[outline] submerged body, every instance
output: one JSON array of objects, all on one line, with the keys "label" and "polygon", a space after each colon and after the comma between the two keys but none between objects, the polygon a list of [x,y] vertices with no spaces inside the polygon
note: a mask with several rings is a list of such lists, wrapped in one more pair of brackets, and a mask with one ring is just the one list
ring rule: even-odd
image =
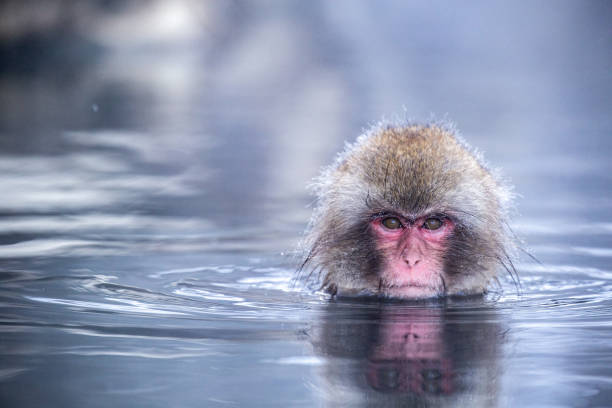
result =
[{"label": "submerged body", "polygon": [[375,127],[346,149],[332,166],[324,171],[316,185],[317,203],[305,243],[307,254],[303,267],[322,272],[322,286],[331,293],[350,294],[360,293],[401,298],[424,298],[455,294],[472,294],[483,293],[500,268],[512,269],[509,249],[512,245],[506,221],[510,193],[484,165],[481,159],[448,129],[438,125],[418,126],[389,126]]}]

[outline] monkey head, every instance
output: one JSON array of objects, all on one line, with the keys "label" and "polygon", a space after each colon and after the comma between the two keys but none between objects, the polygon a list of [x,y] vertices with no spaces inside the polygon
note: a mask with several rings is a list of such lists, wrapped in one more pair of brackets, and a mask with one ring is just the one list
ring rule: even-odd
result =
[{"label": "monkey head", "polygon": [[500,268],[513,272],[511,252],[513,245],[506,219],[511,195],[508,189],[484,165],[482,159],[450,130],[440,125],[418,126],[414,125],[396,126],[377,126],[360,137],[341,154],[333,165],[325,169],[314,185],[317,200],[304,245],[306,254],[302,268],[319,275],[326,290],[334,294],[367,294],[398,298],[426,298],[446,295],[483,293]]}]

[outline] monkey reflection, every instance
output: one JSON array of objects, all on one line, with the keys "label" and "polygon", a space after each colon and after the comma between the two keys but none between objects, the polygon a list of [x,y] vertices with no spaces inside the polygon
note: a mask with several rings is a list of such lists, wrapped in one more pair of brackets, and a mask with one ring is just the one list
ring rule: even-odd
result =
[{"label": "monkey reflection", "polygon": [[497,393],[498,361],[503,334],[502,328],[495,322],[494,311],[484,311],[463,315],[439,307],[392,304],[373,305],[366,313],[361,306],[351,310],[351,305],[330,304],[323,320],[313,329],[313,343],[318,354],[326,358],[326,363],[321,370],[321,396],[332,406],[350,401],[351,406],[367,405],[396,406],[463,406],[495,406]]},{"label": "monkey reflection", "polygon": [[[440,324],[424,320],[429,313],[419,310],[407,319],[396,319],[392,317],[385,317],[378,327],[377,339],[369,353],[366,371],[368,382],[375,390],[386,392],[410,392],[416,394],[450,394],[453,390],[453,368],[452,361],[445,354],[444,349],[442,328]],[[415,315],[420,313],[418,320]]]}]

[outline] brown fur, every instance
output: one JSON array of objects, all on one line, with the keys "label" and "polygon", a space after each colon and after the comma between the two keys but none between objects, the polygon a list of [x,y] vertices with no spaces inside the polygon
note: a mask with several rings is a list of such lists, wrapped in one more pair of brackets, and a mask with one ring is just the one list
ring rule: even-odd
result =
[{"label": "brown fur", "polygon": [[414,218],[429,214],[443,214],[452,218],[456,225],[443,256],[445,292],[439,295],[483,293],[501,266],[512,273],[513,269],[510,250],[513,246],[506,220],[510,198],[509,190],[500,183],[485,166],[480,157],[448,129],[439,125],[392,125],[375,127],[360,138],[339,156],[335,164],[325,170],[315,185],[317,201],[305,243],[306,257],[302,268],[323,273],[323,287],[334,294],[337,289],[342,293],[366,292],[372,294],[380,294],[378,274],[383,261],[377,251],[368,225],[373,216],[382,212],[393,212]]}]

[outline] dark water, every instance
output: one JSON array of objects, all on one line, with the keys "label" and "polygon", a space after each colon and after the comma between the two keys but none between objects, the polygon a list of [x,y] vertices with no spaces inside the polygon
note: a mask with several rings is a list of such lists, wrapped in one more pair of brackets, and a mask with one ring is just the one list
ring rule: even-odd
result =
[{"label": "dark water", "polygon": [[[610,3],[603,2],[466,3],[455,9],[449,3],[359,2],[321,2],[200,4],[192,14],[195,2],[160,2],[172,28],[165,32],[132,9],[92,10],[80,23],[32,37],[4,37],[0,81],[0,404],[4,407],[380,406],[612,406],[612,152]],[[426,122],[432,114],[454,120],[466,138],[516,184],[518,211],[512,225],[541,264],[524,259],[517,264],[523,287],[518,291],[506,277],[501,288],[483,298],[455,299],[434,303],[384,303],[328,299],[291,284],[296,260],[290,256],[308,220],[310,199],[304,186],[333,155],[370,123],[395,113]]]}]

